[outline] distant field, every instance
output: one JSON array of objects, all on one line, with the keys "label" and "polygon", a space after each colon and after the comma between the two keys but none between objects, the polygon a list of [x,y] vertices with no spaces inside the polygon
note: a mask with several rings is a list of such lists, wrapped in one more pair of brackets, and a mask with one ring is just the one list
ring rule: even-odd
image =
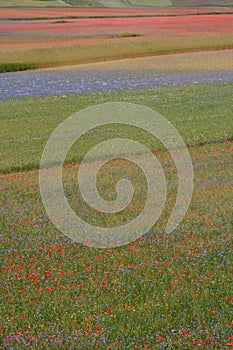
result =
[{"label": "distant field", "polygon": [[122,7],[163,7],[170,6],[172,5],[171,1],[167,0],[122,0],[99,0],[97,1],[105,7],[117,7],[115,8]]},{"label": "distant field", "polygon": [[217,6],[215,7],[221,6],[219,7],[226,6],[233,6],[233,0],[171,0],[173,6],[180,7],[212,7]]},{"label": "distant field", "polygon": [[181,7],[198,7],[229,6],[233,6],[233,0],[170,0],[114,0],[64,0],[67,2],[75,6],[90,6],[94,7],[100,4],[101,6],[108,7],[162,7],[170,6]]},{"label": "distant field", "polygon": [[[93,18],[71,19],[61,22],[53,20],[0,21],[0,31],[5,33],[0,42],[0,60],[1,70],[5,71],[7,65],[12,65],[13,70],[17,70],[17,64],[25,65],[25,68],[36,67],[48,67],[110,60],[114,59],[153,55],[195,51],[229,49],[233,47],[232,35],[233,29],[233,22],[232,15],[210,15],[200,16],[176,16],[141,18]],[[11,66],[8,66],[7,71],[11,70]]]},{"label": "distant field", "polygon": [[61,7],[67,6],[90,7],[110,7],[108,8],[114,7],[118,8],[125,7],[164,7],[172,5],[171,1],[167,0],[127,0],[69,0],[65,1],[53,0],[48,1],[46,0],[18,0],[20,1],[14,0],[0,0],[0,6],[6,7],[15,6],[41,7],[52,6],[57,6]]},{"label": "distant field", "polygon": [[203,14],[212,13],[216,14],[225,13],[233,13],[233,9],[217,8],[210,8],[212,9],[204,8],[193,9],[191,8],[187,9],[179,8],[168,8],[144,9],[122,8],[118,9],[96,8],[71,8],[73,7],[61,8],[57,7],[57,8],[16,8],[9,7],[7,8],[2,8],[0,14],[0,19],[32,19],[65,18],[72,17],[76,18],[83,17],[115,17],[156,16],[160,16],[169,15],[173,16],[180,15]]},{"label": "distant field", "polygon": [[209,7],[216,7],[233,6],[233,0],[65,0],[63,1],[57,0],[0,0],[0,7],[63,7],[70,6],[99,8],[97,7],[115,8],[146,7]]},{"label": "distant field", "polygon": [[200,38],[196,35],[191,41],[188,37],[181,41],[179,38],[169,38],[165,41],[164,39],[160,38],[156,40],[152,37],[146,40],[133,41],[140,38],[112,39],[100,40],[98,44],[94,44],[86,45],[85,40],[83,45],[70,46],[47,48],[30,50],[15,51],[1,52],[0,55],[0,66],[20,64],[31,65],[35,68],[46,67],[52,67],[75,64],[105,61],[123,58],[146,56],[150,55],[169,54],[183,52],[191,52],[205,50],[212,50],[232,48],[231,37],[227,36],[224,37],[220,36],[209,38]]},{"label": "distant field", "polygon": [[153,36],[157,37],[164,36],[174,36],[199,35],[200,37],[211,36],[220,34],[225,35],[233,33],[233,14],[231,15],[220,15],[190,16],[174,17],[176,16],[137,18],[93,18],[71,19],[64,21],[39,20],[15,21],[2,21],[0,24],[0,31],[6,35],[13,34],[21,34],[34,35],[36,40],[36,35],[40,34],[51,35],[63,35],[65,40],[69,40],[68,36],[108,36],[125,33],[134,33],[146,36]]},{"label": "distant field", "polygon": [[57,0],[40,0],[18,0],[20,1],[14,0],[0,0],[0,7],[48,7],[46,6],[53,7],[65,7],[70,6],[69,4],[63,1]]}]

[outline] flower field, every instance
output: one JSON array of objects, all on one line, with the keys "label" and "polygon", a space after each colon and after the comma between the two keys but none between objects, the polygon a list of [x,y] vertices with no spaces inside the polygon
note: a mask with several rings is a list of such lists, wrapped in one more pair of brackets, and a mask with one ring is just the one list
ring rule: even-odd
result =
[{"label": "flower field", "polygon": [[[52,19],[52,9],[38,9],[38,13],[27,9],[19,9],[15,12],[11,12],[10,9],[4,9],[2,13],[5,17],[0,20],[0,30],[2,34],[0,38],[0,71],[14,71],[20,65],[19,69],[37,68],[67,65],[141,56],[207,50],[232,49],[232,43],[233,24],[231,9],[227,14],[217,10],[218,14],[213,13],[214,10],[207,10],[203,15],[201,10],[151,10],[149,18],[147,10],[116,10],[112,19],[113,12],[106,9],[91,9],[87,19],[87,10],[73,10],[73,18],[69,18],[70,14],[69,9],[62,12],[58,9],[54,10]],[[32,20],[28,16],[38,16]],[[9,19],[14,13],[15,19]],[[18,16],[22,20],[16,20]],[[38,19],[43,17],[48,19]],[[212,11],[209,15],[208,11]]]},{"label": "flower field", "polygon": [[[34,170],[2,175],[3,247],[2,295],[3,311],[2,345],[6,348],[70,348],[85,349],[90,348],[111,349],[115,348],[146,349],[196,348],[207,349],[221,348],[232,349],[232,295],[231,291],[232,271],[232,228],[230,220],[232,144],[232,106],[229,99],[232,85],[210,85],[203,86],[155,89],[147,92],[132,92],[101,95],[72,96],[68,98],[50,98],[7,100],[3,102],[1,110],[3,125],[12,124],[11,142],[3,127],[2,140],[18,145],[23,142],[25,150],[30,150],[33,141],[32,124],[36,136],[42,132],[42,125],[46,125],[46,135],[64,118],[80,108],[96,103],[124,100],[147,105],[166,115],[178,129],[188,144],[195,170],[195,188],[192,204],[182,225],[171,236],[164,236],[163,228],[174,199],[174,168],[168,155],[162,149],[157,154],[165,170],[170,188],[166,211],[150,235],[125,247],[110,250],[98,250],[82,247],[61,235],[49,221],[41,203],[38,186],[38,172]],[[64,170],[66,193],[73,194],[75,165],[69,163]],[[220,131],[217,118],[220,114],[225,122]],[[18,164],[18,156],[11,149],[9,156]],[[213,143],[201,145],[208,134]],[[55,106],[59,106],[57,118],[50,119],[55,110]],[[34,156],[33,152],[28,152],[28,167]],[[208,123],[202,123],[208,114],[210,118]],[[40,136],[40,142],[44,143],[47,137]],[[221,98],[223,109],[218,102]],[[71,195],[70,200],[75,203]]]},{"label": "flower field", "polygon": [[122,33],[137,33],[143,35],[150,35],[159,36],[164,34],[169,35],[173,33],[178,35],[187,34],[191,34],[193,35],[201,33],[203,35],[220,34],[232,33],[233,29],[233,14],[231,15],[209,15],[201,16],[197,15],[191,16],[149,17],[137,18],[97,18],[77,19],[69,20],[65,23],[50,22],[52,20],[2,21],[1,24],[1,32],[8,34],[12,33],[29,34],[37,35],[43,33],[62,35],[77,35],[81,36],[90,35],[110,35]]},{"label": "flower field", "polygon": [[[84,65],[77,67],[68,67],[22,72],[15,72],[12,76],[7,73],[2,74],[2,98],[30,97],[37,96],[56,96],[76,94],[82,94],[102,92],[108,92],[125,89],[136,90],[167,86],[178,86],[208,83],[233,82],[233,70],[229,70],[232,59],[233,50],[223,50],[225,51],[189,53],[173,55],[159,56],[140,58],[117,61],[112,61],[105,63],[93,63]],[[216,72],[216,66],[218,66],[218,72]]]},{"label": "flower field", "polygon": [[[0,349],[51,349],[86,350],[90,349],[169,350],[178,349],[229,350],[233,348],[233,316],[232,165],[233,161],[232,50],[233,14],[226,13],[226,9],[165,9],[155,10],[117,9],[20,9],[3,9],[0,14],[0,69],[4,73],[0,73],[0,136],[1,232]],[[91,148],[105,140],[115,138],[128,138],[140,142],[156,156],[163,169],[167,186],[167,196],[163,212],[156,223],[147,234],[127,245],[106,249],[84,246],[62,234],[52,223],[43,205],[39,185],[39,168],[44,147],[52,132],[65,120],[76,112],[88,107],[109,102],[121,102],[139,104],[159,113],[172,123],[186,144],[193,164],[194,184],[192,200],[182,223],[171,233],[166,233],[165,229],[176,201],[179,171],[163,144],[145,131],[118,124],[109,124],[90,130],[73,144],[67,155],[63,169],[63,187],[67,200],[77,216],[93,225],[110,228],[127,223],[137,217],[146,201],[147,187],[145,176],[140,169],[124,159],[117,159],[112,167],[107,162],[98,174],[98,192],[109,201],[116,199],[116,183],[125,176],[134,186],[132,201],[126,209],[110,215],[96,211],[85,203],[77,184],[77,172],[83,158]],[[100,159],[96,156],[87,165]],[[81,18],[66,18],[74,15]],[[30,68],[35,70],[18,72]]]}]

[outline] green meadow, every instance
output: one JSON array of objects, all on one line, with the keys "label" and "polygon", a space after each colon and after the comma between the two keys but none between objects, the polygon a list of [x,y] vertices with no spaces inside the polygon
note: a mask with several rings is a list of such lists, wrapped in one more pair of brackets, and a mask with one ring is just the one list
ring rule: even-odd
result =
[{"label": "green meadow", "polygon": [[[43,149],[47,140],[52,132],[62,121],[76,112],[89,106],[106,102],[121,101],[141,104],[154,109],[172,122],[186,142],[188,146],[222,142],[224,140],[231,141],[233,128],[231,94],[232,90],[232,84],[225,84],[213,85],[206,85],[169,88],[162,88],[153,90],[136,92],[128,91],[105,94],[98,94],[57,97],[18,99],[13,100],[9,99],[1,101],[0,117],[2,122],[2,127],[0,132],[2,143],[2,156],[0,166],[0,172],[9,172],[13,170],[24,170],[38,168]],[[85,155],[84,147],[85,143],[79,149],[79,160]],[[93,131],[91,138],[93,144],[97,143],[99,139]],[[75,157],[75,149],[70,155],[70,160]],[[147,134],[144,141],[148,138]]]}]

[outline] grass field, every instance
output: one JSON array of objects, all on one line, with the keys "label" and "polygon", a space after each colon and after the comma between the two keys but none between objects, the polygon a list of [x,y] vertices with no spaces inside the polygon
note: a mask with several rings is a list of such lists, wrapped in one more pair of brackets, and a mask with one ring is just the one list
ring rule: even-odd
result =
[{"label": "grass field", "polygon": [[[132,91],[109,94],[62,97],[7,100],[1,102],[1,140],[3,147],[1,170],[26,169],[37,168],[43,147],[52,130],[63,120],[76,111],[94,104],[112,101],[134,102],[153,108],[168,118],[175,126],[188,145],[195,171],[195,182],[192,204],[185,219],[179,228],[169,236],[164,235],[163,230],[173,204],[177,185],[175,168],[168,154],[159,146],[153,146],[153,141],[142,135],[140,141],[155,152],[164,168],[168,183],[169,193],[165,212],[147,237],[119,249],[99,250],[82,247],[61,235],[48,220],[39,195],[38,170],[2,174],[3,252],[3,320],[2,339],[4,348],[24,349],[28,345],[34,348],[69,348],[86,349],[90,348],[162,349],[199,348],[204,349],[231,348],[232,310],[232,295],[231,291],[232,271],[231,181],[233,113],[231,99],[232,84],[209,85],[157,89],[149,91]],[[64,185],[71,204],[86,218],[90,213],[77,199],[75,192],[75,164],[71,163],[64,168]],[[98,137],[93,134],[86,135],[86,148],[103,138],[114,136],[114,130],[107,128]],[[139,189],[138,195],[142,197],[137,175],[130,173]],[[109,223],[107,218],[95,217],[96,223]],[[74,147],[69,155],[68,161],[74,158],[78,148]],[[117,135],[128,136],[127,130],[121,129]],[[110,179],[103,174],[103,185]],[[118,221],[125,220],[119,216]]]},{"label": "grass field", "polygon": [[[1,109],[0,114],[2,122],[1,138],[2,142],[2,154],[0,166],[0,172],[8,172],[14,170],[38,168],[40,159],[46,140],[56,126],[65,118],[72,114],[77,110],[84,108],[95,103],[104,102],[102,96],[99,98],[86,95],[78,97],[67,97],[66,99],[54,98],[39,99],[40,103],[33,99],[19,100],[14,103],[10,100],[6,100],[1,103]],[[171,122],[178,128],[188,145],[216,142],[224,139],[228,141],[232,140],[232,126],[231,85],[222,85],[221,89],[217,86],[213,86],[210,90],[206,92],[206,86],[197,87],[175,88],[152,92],[148,92],[146,97],[143,93],[128,93],[127,100],[136,103],[136,101],[148,105],[150,101],[160,101],[161,106],[166,106],[167,95],[175,96],[170,101],[167,107],[156,106],[156,110],[162,114],[166,114]],[[122,94],[116,94],[114,95],[106,96],[104,100],[122,100]],[[56,115],[52,118],[57,103],[60,105]],[[189,117],[189,127],[186,127],[184,120]],[[222,115],[223,119],[220,125],[218,123],[218,116]],[[34,111],[35,103],[42,106]],[[222,105],[217,101],[221,100],[224,107],[224,111],[222,111]],[[194,105],[193,112],[190,111],[192,103]],[[72,152],[70,159],[74,159],[74,153]],[[84,151],[80,151],[81,155],[85,154]],[[196,117],[196,110],[200,111]],[[182,118],[179,118],[179,114],[182,114]],[[42,127],[46,124],[46,130]],[[212,98],[214,102],[210,102]]]}]

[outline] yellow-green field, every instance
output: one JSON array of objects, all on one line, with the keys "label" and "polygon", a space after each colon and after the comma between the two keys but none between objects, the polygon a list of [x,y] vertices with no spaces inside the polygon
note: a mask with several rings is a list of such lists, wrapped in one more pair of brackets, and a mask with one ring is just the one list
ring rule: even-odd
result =
[{"label": "yellow-green field", "polygon": [[159,38],[145,38],[141,37],[137,38],[109,39],[98,39],[98,43],[88,45],[88,41],[83,45],[38,49],[16,50],[13,55],[11,51],[0,52],[0,65],[13,64],[31,64],[37,67],[49,67],[66,65],[102,61],[106,61],[116,59],[142,56],[168,54],[206,50],[215,50],[228,49],[232,48],[232,37],[227,35],[225,36],[216,36],[211,38],[205,37],[190,37],[182,38],[170,37],[165,39]]}]

